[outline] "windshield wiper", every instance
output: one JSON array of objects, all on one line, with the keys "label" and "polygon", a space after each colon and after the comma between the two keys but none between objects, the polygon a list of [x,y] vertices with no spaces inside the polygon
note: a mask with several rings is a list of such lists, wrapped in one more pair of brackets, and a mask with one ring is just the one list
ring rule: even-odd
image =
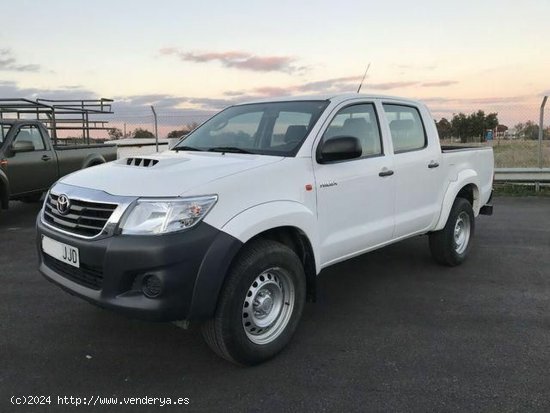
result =
[{"label": "windshield wiper", "polygon": [[174,150],[177,152],[180,150],[185,151],[202,151],[204,150],[196,147],[188,146],[177,146],[171,149]]},{"label": "windshield wiper", "polygon": [[250,154],[255,154],[254,152],[237,147],[227,146],[222,146],[218,147],[213,147],[208,149],[209,152],[237,153]]}]

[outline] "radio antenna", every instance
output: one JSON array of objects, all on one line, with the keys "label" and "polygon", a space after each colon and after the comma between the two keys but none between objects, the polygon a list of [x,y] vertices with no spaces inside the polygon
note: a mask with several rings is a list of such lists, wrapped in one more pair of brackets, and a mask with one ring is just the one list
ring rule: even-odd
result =
[{"label": "radio antenna", "polygon": [[363,77],[359,86],[357,90],[357,93],[360,93],[361,88],[365,79],[369,69],[371,65],[370,61],[364,73]]}]

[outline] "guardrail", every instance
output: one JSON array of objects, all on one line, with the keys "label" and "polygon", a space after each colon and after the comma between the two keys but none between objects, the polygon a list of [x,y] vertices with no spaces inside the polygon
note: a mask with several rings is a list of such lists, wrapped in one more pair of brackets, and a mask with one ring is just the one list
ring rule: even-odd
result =
[{"label": "guardrail", "polygon": [[540,190],[541,185],[548,185],[550,182],[550,168],[496,168],[494,181],[501,183],[506,182],[515,183],[534,184],[537,192]]},{"label": "guardrail", "polygon": [[498,181],[521,182],[550,182],[550,168],[495,168],[495,180]]}]

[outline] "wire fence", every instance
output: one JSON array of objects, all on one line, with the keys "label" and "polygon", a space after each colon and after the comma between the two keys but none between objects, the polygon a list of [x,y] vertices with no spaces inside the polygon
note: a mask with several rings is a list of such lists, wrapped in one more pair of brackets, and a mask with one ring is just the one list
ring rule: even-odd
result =
[{"label": "wire fence", "polygon": [[[185,112],[171,111],[165,111],[161,109],[156,109],[158,126],[158,136],[160,140],[176,134],[181,131],[186,132],[192,129],[205,121],[215,114],[215,111],[196,114],[186,114]],[[121,134],[120,138],[129,138],[136,137],[136,132],[144,131],[148,132],[154,136],[155,126],[155,121],[152,110],[139,112],[115,113],[109,123],[111,127],[117,129],[118,134]]]},{"label": "wire fence", "polygon": [[[496,168],[550,168],[550,126],[548,126],[549,108],[543,107],[542,129],[540,127],[541,119],[541,112],[542,98],[533,98],[529,104],[520,103],[516,105],[504,102],[497,104],[487,104],[461,110],[471,122],[480,121],[480,117],[475,116],[479,110],[483,110],[486,122],[492,113],[496,114],[497,122],[480,128],[478,122],[475,134],[468,130],[468,121],[465,126],[466,133],[459,134],[460,128],[455,127],[453,120],[460,125],[460,119],[457,120],[458,113],[438,113],[432,109],[443,143],[449,145],[472,145],[489,146],[493,148]],[[450,129],[441,128],[443,118],[447,119],[451,125]],[[541,138],[539,142],[539,132],[542,130]]]}]

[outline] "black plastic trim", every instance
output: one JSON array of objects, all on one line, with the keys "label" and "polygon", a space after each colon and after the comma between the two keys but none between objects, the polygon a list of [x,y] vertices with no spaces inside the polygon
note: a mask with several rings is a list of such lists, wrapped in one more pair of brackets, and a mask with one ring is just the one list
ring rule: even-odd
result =
[{"label": "black plastic trim", "polygon": [[485,205],[480,208],[480,214],[483,215],[493,215],[493,205]]},{"label": "black plastic trim", "polygon": [[493,208],[492,201],[494,190],[491,190],[491,193],[486,205],[482,206],[480,209],[480,214],[483,215],[493,215]]},{"label": "black plastic trim", "polygon": [[[70,293],[101,307],[107,308],[133,318],[157,321],[166,321],[206,319],[212,317],[216,307],[218,295],[222,287],[231,262],[243,244],[234,237],[203,222],[188,231],[157,236],[139,236],[121,235],[91,240],[82,239],[63,234],[45,226],[38,218],[37,223],[37,245],[40,264],[39,269],[44,276]],[[41,247],[41,240],[44,235],[56,240],[79,248],[80,262],[85,265],[103,269],[103,281],[100,289],[95,290],[78,282],[77,278],[71,279],[46,265]],[[155,274],[162,282],[163,290],[159,297],[149,299],[141,291],[141,279],[147,274]]]}]

